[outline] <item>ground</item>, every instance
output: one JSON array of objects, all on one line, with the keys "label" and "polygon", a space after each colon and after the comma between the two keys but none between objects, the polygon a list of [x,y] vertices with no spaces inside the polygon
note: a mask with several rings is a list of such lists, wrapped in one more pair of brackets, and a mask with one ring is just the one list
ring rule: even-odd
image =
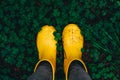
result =
[{"label": "ground", "polygon": [[87,66],[92,80],[120,80],[120,48],[120,37],[119,39],[120,33],[120,1],[116,0],[70,0],[17,0],[0,0],[0,80],[26,80],[33,72],[34,67],[38,60],[38,53],[36,47],[36,36],[41,27],[47,24],[47,25],[51,25],[55,27],[57,31],[57,32],[53,34],[57,37],[55,38],[58,42],[57,47],[58,52],[57,57],[57,65],[56,80],[64,80],[63,65],[63,50],[61,38],[62,31],[65,26],[70,23],[74,23],[78,25],[81,29],[85,40],[84,44],[84,48],[82,49],[83,55],[83,59]]}]

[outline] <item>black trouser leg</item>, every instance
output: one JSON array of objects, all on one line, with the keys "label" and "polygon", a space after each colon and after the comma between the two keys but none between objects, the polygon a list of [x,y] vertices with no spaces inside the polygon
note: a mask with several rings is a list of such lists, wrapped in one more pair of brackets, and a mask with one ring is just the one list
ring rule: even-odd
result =
[{"label": "black trouser leg", "polygon": [[30,80],[52,80],[52,70],[51,65],[47,62],[42,62],[42,64],[41,62],[39,66],[36,71],[37,72],[35,72],[27,79]]},{"label": "black trouser leg", "polygon": [[82,67],[78,61],[75,61],[71,63],[69,70],[68,79],[71,80],[92,80],[88,74],[88,73],[85,72],[84,68],[82,68]]}]

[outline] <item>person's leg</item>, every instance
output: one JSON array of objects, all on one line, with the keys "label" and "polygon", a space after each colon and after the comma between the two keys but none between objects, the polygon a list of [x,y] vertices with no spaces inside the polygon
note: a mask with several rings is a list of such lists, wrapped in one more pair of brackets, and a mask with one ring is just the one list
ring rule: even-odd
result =
[{"label": "person's leg", "polygon": [[[88,77],[86,73],[87,72],[88,72],[87,68],[83,60],[82,59],[82,53],[81,49],[83,48],[84,41],[83,34],[82,36],[81,31],[78,25],[74,24],[68,24],[64,29],[62,34],[62,38],[64,51],[64,71],[66,79],[67,80],[68,80],[68,78],[71,80],[87,80],[91,78],[86,79],[84,78]],[[82,67],[81,69],[79,65],[75,64],[74,63],[74,67],[72,64],[72,68],[73,69],[69,70],[70,66],[73,61],[77,61],[76,60],[82,64],[85,70],[82,69]],[[68,74],[70,70],[70,74],[68,76]],[[81,79],[82,76],[84,79]]]},{"label": "person's leg", "polygon": [[85,68],[81,66],[83,65],[79,63],[81,62],[76,61],[73,61],[70,66],[69,68],[68,79],[69,80],[92,80],[88,74],[89,73],[85,73],[87,72],[83,69]]},{"label": "person's leg", "polygon": [[33,73],[28,79],[29,80],[52,80],[52,70],[51,65],[47,62],[44,62],[40,63],[39,67],[35,70],[37,71]]},{"label": "person's leg", "polygon": [[[56,55],[57,49],[56,51],[57,45],[56,47],[57,41],[56,42],[55,37],[53,33],[56,31],[54,27],[52,26],[46,25],[44,26],[43,26],[39,32],[38,32],[36,40],[37,49],[38,49],[39,60],[36,64],[34,70],[35,74],[34,72],[28,79],[29,80],[53,80],[55,79],[56,65]],[[49,63],[46,63],[47,62]]]}]

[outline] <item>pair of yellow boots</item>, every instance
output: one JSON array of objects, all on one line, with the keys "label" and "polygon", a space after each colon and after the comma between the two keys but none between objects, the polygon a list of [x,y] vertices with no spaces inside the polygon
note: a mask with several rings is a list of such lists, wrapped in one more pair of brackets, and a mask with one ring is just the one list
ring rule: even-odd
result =
[{"label": "pair of yellow boots", "polygon": [[[82,55],[81,48],[83,48],[83,44],[84,40],[82,34],[81,36],[81,31],[77,25],[75,24],[68,24],[64,29],[62,34],[62,38],[64,51],[64,71],[66,78],[66,80],[68,80],[68,72],[70,64],[75,60],[80,61],[78,62],[82,63],[83,66],[86,72],[87,72],[87,69],[83,61],[82,60]],[[36,43],[37,41],[37,47],[39,54],[39,59],[40,59],[38,63],[36,65],[34,70],[35,72],[39,64],[43,61],[48,61],[51,65],[52,66],[53,80],[54,80],[55,76],[56,66],[56,45],[57,41],[55,40],[55,36],[52,34],[56,31],[54,27],[52,26],[44,25],[46,26],[43,26],[41,31],[38,33]]]}]

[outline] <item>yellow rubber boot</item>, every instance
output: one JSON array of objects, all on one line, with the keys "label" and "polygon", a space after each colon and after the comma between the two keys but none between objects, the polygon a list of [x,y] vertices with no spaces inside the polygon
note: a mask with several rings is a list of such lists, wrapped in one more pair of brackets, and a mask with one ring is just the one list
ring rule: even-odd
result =
[{"label": "yellow rubber boot", "polygon": [[55,76],[56,64],[56,45],[57,41],[53,38],[55,38],[53,34],[56,30],[55,30],[53,26],[50,26],[47,25],[43,26],[41,31],[39,32],[38,33],[36,43],[37,43],[37,47],[39,55],[39,59],[40,59],[38,63],[36,65],[34,71],[35,72],[37,68],[42,61],[46,61],[50,63],[52,68],[53,78],[53,80],[54,80]]},{"label": "yellow rubber boot", "polygon": [[82,55],[81,48],[83,48],[83,45],[84,41],[83,37],[79,28],[76,24],[68,24],[64,29],[62,34],[62,38],[64,51],[64,71],[66,78],[66,80],[68,80],[68,73],[69,67],[72,62],[76,60],[80,62],[83,66],[86,72],[88,72],[85,64],[82,60]]}]

